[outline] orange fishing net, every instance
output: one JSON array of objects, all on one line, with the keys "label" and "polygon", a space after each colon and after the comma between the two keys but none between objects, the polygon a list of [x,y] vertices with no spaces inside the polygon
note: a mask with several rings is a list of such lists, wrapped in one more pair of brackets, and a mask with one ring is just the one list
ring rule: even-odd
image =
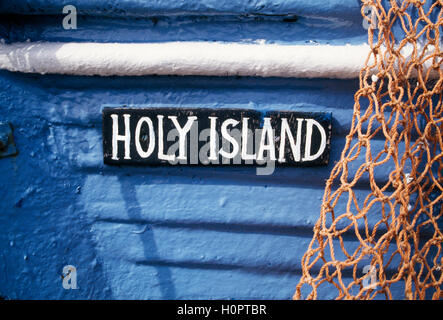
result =
[{"label": "orange fishing net", "polygon": [[[435,1],[389,0],[363,0],[362,12],[364,19],[371,19],[368,34],[371,50],[360,73],[360,88],[355,95],[354,112],[351,127],[340,160],[336,163],[326,184],[320,217],[314,228],[314,235],[307,251],[302,258],[302,275],[293,299],[318,299],[321,292],[338,299],[376,299],[380,298],[431,299],[443,298],[442,209],[443,196],[442,163],[443,133],[442,104],[442,85],[443,81],[441,44],[443,33],[442,0]],[[368,15],[368,6],[373,14]]]}]

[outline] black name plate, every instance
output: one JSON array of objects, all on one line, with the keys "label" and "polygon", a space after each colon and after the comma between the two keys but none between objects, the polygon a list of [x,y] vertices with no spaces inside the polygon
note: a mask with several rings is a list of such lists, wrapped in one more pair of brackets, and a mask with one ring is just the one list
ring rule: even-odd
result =
[{"label": "black name plate", "polygon": [[152,165],[264,165],[270,161],[277,165],[296,166],[327,165],[329,157],[331,132],[331,113],[292,112],[288,111],[262,113],[254,110],[240,109],[213,109],[143,108],[113,108],[105,107],[103,111],[103,141],[104,163],[109,164]]}]

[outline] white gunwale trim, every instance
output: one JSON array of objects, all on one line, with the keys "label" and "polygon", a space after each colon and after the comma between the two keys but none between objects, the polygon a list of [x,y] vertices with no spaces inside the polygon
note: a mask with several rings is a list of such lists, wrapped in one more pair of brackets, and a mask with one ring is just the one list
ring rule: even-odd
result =
[{"label": "white gunwale trim", "polygon": [[329,45],[300,45],[254,44],[208,42],[127,43],[86,43],[26,42],[24,43],[0,44],[0,69],[17,72],[47,74],[60,74],[90,76],[96,75],[103,76],[179,75],[224,76],[296,77],[303,78],[331,78],[342,79],[357,78],[370,50],[368,44],[335,46]]}]

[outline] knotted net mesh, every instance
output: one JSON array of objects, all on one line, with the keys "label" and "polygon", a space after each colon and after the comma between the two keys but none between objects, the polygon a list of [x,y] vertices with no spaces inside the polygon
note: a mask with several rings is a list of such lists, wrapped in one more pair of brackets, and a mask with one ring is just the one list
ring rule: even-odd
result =
[{"label": "knotted net mesh", "polygon": [[359,77],[360,87],[356,93],[351,127],[340,159],[335,165],[326,184],[320,216],[314,228],[314,236],[302,260],[302,275],[293,299],[318,299],[321,292],[338,299],[438,299],[443,298],[442,214],[443,210],[442,150],[443,146],[442,91],[443,80],[441,43],[443,33],[442,0],[432,1],[393,0],[389,1],[363,0],[362,15],[368,22],[368,42],[371,49]]}]

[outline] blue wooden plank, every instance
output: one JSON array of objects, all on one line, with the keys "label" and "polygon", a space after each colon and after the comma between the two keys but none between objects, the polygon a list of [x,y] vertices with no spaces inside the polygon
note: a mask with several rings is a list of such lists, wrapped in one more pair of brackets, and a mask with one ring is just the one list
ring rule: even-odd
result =
[{"label": "blue wooden plank", "polygon": [[129,15],[144,16],[162,13],[171,14],[183,14],[195,13],[199,14],[210,13],[223,13],[244,14],[249,13],[272,14],[291,14],[320,15],[329,17],[336,16],[341,16],[358,13],[360,9],[358,1],[344,0],[337,0],[329,1],[313,0],[308,2],[301,0],[269,0],[254,2],[248,2],[237,0],[182,0],[178,1],[166,0],[158,1],[136,0],[120,1],[92,0],[72,0],[68,2],[60,0],[17,0],[13,2],[2,2],[0,5],[0,12],[8,13],[45,14],[56,14],[61,13],[63,6],[68,4],[76,6],[78,10],[86,14],[96,14],[116,16],[125,16]]},{"label": "blue wooden plank", "polygon": [[214,41],[252,43],[267,43],[312,45],[325,44],[338,45],[346,43],[359,45],[366,42],[368,32],[363,28],[360,13],[356,10],[355,17],[336,18],[333,22],[330,17],[298,17],[296,22],[286,22],[287,16],[261,16],[257,17],[221,15],[173,16],[152,17],[143,19],[126,17],[121,19],[109,17],[85,16],[78,20],[76,30],[62,28],[62,16],[29,16],[17,18],[4,19],[4,23],[8,26],[5,30],[0,29],[0,36],[11,42],[33,41],[84,42],[121,42],[125,43],[132,42],[198,41]]}]

